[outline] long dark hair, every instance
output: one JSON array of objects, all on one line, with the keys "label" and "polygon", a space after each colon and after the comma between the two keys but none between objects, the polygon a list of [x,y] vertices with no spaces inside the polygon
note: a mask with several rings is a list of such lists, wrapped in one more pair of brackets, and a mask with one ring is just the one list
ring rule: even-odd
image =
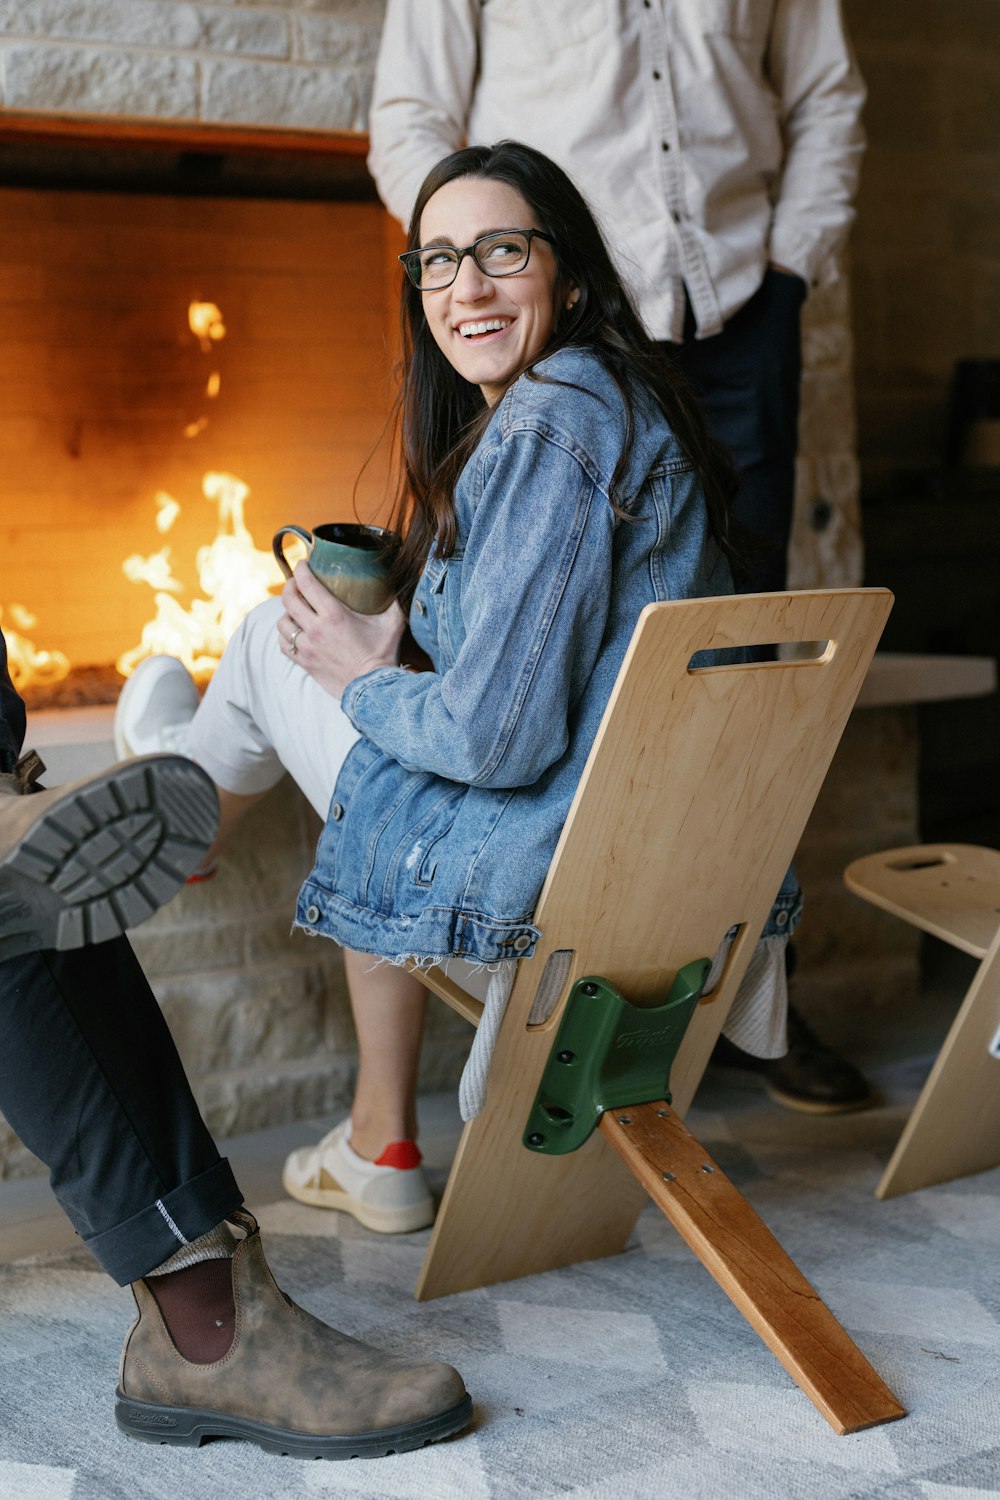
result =
[{"label": "long dark hair", "polygon": [[[516,189],[531,207],[537,226],[550,237],[558,268],[554,294],[557,319],[551,338],[531,360],[532,365],[568,345],[587,346],[602,361],[621,393],[627,415],[626,438],[610,483],[613,504],[618,482],[627,469],[634,440],[636,387],[645,387],[652,394],[702,483],[712,534],[732,564],[739,556],[730,504],[736,486],[735,473],[724,450],[709,434],[692,391],[674,363],[651,341],[616,270],[589,207],[568,176],[543,153],[509,139],[493,145],[463,148],[441,161],[424,179],[411,216],[407,249],[418,248],[421,213],[432,196],[446,184],[464,177],[496,180]],[[447,557],[455,545],[454,487],[489,420],[490,411],[480,391],[455,370],[438,347],[424,317],[420,291],[405,277],[402,302],[401,484],[392,525],[405,537],[395,565],[400,594],[408,600],[430,548]],[[566,309],[567,290],[574,285],[580,293],[572,309]]]}]

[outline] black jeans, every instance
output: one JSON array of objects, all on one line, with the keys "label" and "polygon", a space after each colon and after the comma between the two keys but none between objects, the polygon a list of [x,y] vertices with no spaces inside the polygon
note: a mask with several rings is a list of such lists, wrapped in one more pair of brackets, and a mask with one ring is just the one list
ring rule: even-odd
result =
[{"label": "black jeans", "polygon": [[[162,1013],[125,937],[66,953],[45,952],[0,962],[0,1110],[25,1145],[46,1164],[57,1200],[99,1263],[122,1285],[144,1276],[186,1243],[212,1228],[244,1201],[228,1162],[221,1158],[202,1119]],[[8,677],[5,645],[0,636],[0,771],[10,771],[20,751],[24,730],[23,709]]]},{"label": "black jeans", "polygon": [[719,334],[696,341],[693,314],[688,306],[682,345],[669,345],[700,398],[710,431],[730,449],[741,481],[733,506],[737,520],[762,542],[761,552],[740,584],[744,593],[784,589],[787,572],[786,555],[793,510],[801,365],[800,316],[806,288],[800,277],[769,269],[758,292],[729,319]]}]

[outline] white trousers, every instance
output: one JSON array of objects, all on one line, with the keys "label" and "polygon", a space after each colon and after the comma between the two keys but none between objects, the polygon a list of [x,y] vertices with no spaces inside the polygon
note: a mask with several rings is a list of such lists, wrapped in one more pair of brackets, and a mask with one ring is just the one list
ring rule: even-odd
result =
[{"label": "white trousers", "polygon": [[336,782],[347,755],[359,736],[335,698],[318,685],[283,649],[275,627],[284,610],[280,599],[271,599],[252,609],[233,635],[188,732],[184,751],[210,775],[220,788],[247,796],[269,790],[287,770],[322,819],[326,819]]}]

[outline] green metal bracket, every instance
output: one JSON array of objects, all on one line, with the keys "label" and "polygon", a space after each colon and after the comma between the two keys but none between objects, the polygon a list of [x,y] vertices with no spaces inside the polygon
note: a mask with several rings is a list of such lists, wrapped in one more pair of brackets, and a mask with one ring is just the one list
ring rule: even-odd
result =
[{"label": "green metal bracket", "polygon": [[671,1067],[710,970],[710,960],[695,960],[679,971],[665,1003],[655,1008],[639,1008],[630,1004],[608,981],[592,975],[581,979],[573,986],[523,1135],[526,1148],[542,1154],[567,1154],[579,1148],[590,1136],[605,1110],[670,1098],[669,1081]]}]

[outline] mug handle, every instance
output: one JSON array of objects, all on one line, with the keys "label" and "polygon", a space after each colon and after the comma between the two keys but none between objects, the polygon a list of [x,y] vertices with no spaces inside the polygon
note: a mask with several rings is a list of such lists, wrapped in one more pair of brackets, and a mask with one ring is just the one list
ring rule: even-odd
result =
[{"label": "mug handle", "polygon": [[295,534],[306,545],[310,552],[314,544],[313,534],[308,530],[296,525],[287,525],[282,527],[275,533],[272,544],[274,555],[285,577],[290,579],[293,571],[284,555],[284,537],[289,533]]}]

